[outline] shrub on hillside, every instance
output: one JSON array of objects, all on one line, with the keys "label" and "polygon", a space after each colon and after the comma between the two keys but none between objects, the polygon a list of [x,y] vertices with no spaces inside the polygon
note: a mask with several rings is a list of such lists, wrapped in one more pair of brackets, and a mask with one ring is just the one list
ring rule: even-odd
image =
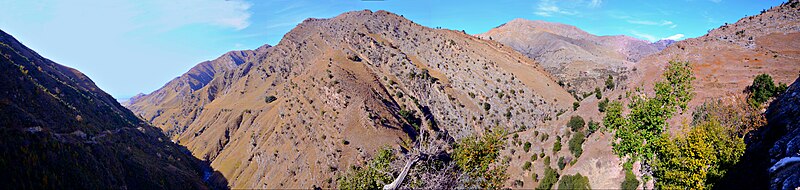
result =
[{"label": "shrub on hillside", "polygon": [[576,102],[573,103],[573,111],[575,111],[580,107],[580,103],[576,101]]},{"label": "shrub on hillside", "polygon": [[576,159],[577,158],[582,154],[583,148],[582,150],[582,145],[585,140],[585,136],[583,132],[579,131],[574,133],[568,144],[570,150]]},{"label": "shrub on hillside", "polygon": [[602,99],[602,93],[599,87],[596,87],[594,92],[595,96],[598,100]]},{"label": "shrub on hillside", "polygon": [[573,131],[578,131],[582,129],[585,125],[585,123],[584,119],[580,116],[572,116],[568,122],[567,125]]},{"label": "shrub on hillside", "polygon": [[552,189],[552,187],[557,181],[559,177],[559,174],[554,169],[549,166],[545,166],[544,176],[536,188],[536,190],[548,190]]},{"label": "shrub on hillside", "polygon": [[484,136],[480,137],[472,136],[461,139],[455,147],[453,158],[456,164],[461,170],[466,172],[471,179],[465,185],[472,187],[495,189],[502,187],[508,177],[505,172],[508,164],[500,163],[499,155],[501,150],[505,148],[505,131],[500,129],[492,131],[487,131]]},{"label": "shrub on hillside", "polygon": [[776,86],[771,76],[767,74],[760,74],[754,79],[752,84],[747,89],[750,93],[749,101],[753,106],[757,106],[764,103],[770,98],[775,97],[779,95],[787,90],[787,85],[782,83]]},{"label": "shrub on hillside", "polygon": [[601,112],[605,112],[607,106],[608,106],[609,101],[606,97],[606,99],[604,99],[598,102],[598,111]]},{"label": "shrub on hillside", "polygon": [[561,138],[562,137],[558,136],[557,137],[554,143],[553,148],[553,152],[555,153],[561,150],[562,149]]},{"label": "shrub on hillside", "polygon": [[640,183],[636,176],[633,173],[630,168],[627,168],[625,174],[625,178],[623,182],[621,184],[621,189],[626,190],[636,190]]},{"label": "shrub on hillside", "polygon": [[385,184],[391,183],[392,178],[390,164],[395,158],[392,150],[387,147],[379,150],[374,158],[364,167],[358,167],[356,166],[338,178],[338,189],[379,189]]},{"label": "shrub on hillside", "polygon": [[562,190],[589,190],[591,189],[588,177],[584,176],[579,173],[578,173],[574,175],[566,175],[562,177],[558,184],[558,185],[557,189]]},{"label": "shrub on hillside", "polygon": [[523,150],[526,152],[528,152],[530,150],[531,146],[532,146],[530,142],[525,142],[523,146]]}]

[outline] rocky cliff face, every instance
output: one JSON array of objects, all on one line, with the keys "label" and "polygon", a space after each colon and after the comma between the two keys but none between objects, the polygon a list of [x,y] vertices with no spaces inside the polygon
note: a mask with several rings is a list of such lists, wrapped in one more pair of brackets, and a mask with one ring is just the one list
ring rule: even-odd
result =
[{"label": "rocky cliff face", "polygon": [[616,78],[624,77],[625,73],[629,72],[628,68],[641,58],[664,49],[669,43],[661,42],[653,43],[626,36],[595,36],[573,26],[557,23],[553,23],[542,21],[533,21],[522,19],[516,19],[482,34],[476,35],[481,38],[494,40],[509,46],[542,64],[546,70],[554,75],[564,85],[570,90],[580,94],[593,91],[595,87],[600,87],[608,76]]},{"label": "rocky cliff face", "polygon": [[770,189],[790,189],[800,187],[800,78],[798,78],[782,96],[773,101],[766,113],[768,121],[768,130],[774,133],[770,135],[778,137],[777,139],[769,150],[769,154],[770,158],[769,162],[771,166],[768,171],[770,175]]},{"label": "rocky cliff face", "polygon": [[[502,44],[477,38],[457,31],[433,29],[421,26],[397,15],[383,11],[357,11],[345,13],[331,19],[307,19],[283,37],[280,43],[248,57],[233,69],[215,73],[209,83],[195,90],[175,90],[173,80],[163,88],[131,103],[130,108],[166,131],[172,131],[173,139],[188,147],[194,155],[208,160],[230,180],[233,187],[250,188],[307,188],[312,186],[333,187],[336,175],[364,159],[381,146],[398,146],[415,137],[419,129],[433,130],[457,139],[497,125],[510,130],[534,128],[555,117],[556,113],[567,109],[575,100],[532,60]],[[181,97],[170,101],[160,101],[162,97]]]},{"label": "rocky cliff face", "polygon": [[148,125],[118,103],[112,97],[101,90],[87,77],[77,70],[60,65],[40,56],[4,32],[0,31],[0,96],[0,152],[3,156],[0,160],[0,180],[5,188],[16,189],[46,189],[65,188],[88,189],[109,188],[128,189],[205,189],[206,185],[201,178],[204,172],[200,161],[181,151],[181,147],[169,141],[159,130]]}]

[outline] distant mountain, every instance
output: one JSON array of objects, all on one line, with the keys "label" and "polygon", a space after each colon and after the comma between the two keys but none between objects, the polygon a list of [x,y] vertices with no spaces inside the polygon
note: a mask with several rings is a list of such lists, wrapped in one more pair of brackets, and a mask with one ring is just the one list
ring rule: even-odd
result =
[{"label": "distant mountain", "polygon": [[509,46],[540,63],[545,69],[556,77],[568,89],[576,94],[581,94],[593,91],[595,87],[601,87],[609,76],[616,78],[623,77],[628,71],[628,67],[643,57],[659,51],[670,45],[672,41],[661,41],[653,43],[623,35],[613,36],[596,36],[570,25],[540,21],[533,21],[522,19],[516,19],[476,36],[481,38],[494,40]]},{"label": "distant mountain", "polygon": [[148,125],[118,103],[112,97],[101,90],[86,76],[77,70],[54,63],[26,47],[7,33],[0,31],[0,96],[0,156],[0,182],[8,189],[207,189],[202,175],[212,173],[199,160],[183,152],[181,147],[169,141],[159,130]]},{"label": "distant mountain", "polygon": [[[195,156],[209,160],[214,168],[219,169],[235,188],[288,188],[335,187],[336,177],[366,158],[383,146],[402,147],[419,135],[420,131],[447,139],[458,139],[498,126],[509,131],[535,128],[570,108],[575,100],[545,71],[529,58],[502,44],[477,38],[458,31],[427,28],[394,14],[383,11],[374,12],[365,10],[345,13],[330,19],[307,19],[285,35],[278,45],[258,51],[232,52],[218,59],[203,63],[156,91],[132,101],[128,107],[171,135],[173,139],[188,147]],[[216,65],[226,65],[221,69],[207,69],[215,72],[197,72],[196,68],[220,68]],[[201,81],[193,73],[206,73]],[[228,59],[232,53],[238,59]]]}]

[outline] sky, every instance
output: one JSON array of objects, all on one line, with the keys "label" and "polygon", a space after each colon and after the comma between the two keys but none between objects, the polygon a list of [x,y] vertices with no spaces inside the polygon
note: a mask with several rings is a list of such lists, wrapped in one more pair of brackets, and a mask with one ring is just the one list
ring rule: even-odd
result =
[{"label": "sky", "polygon": [[41,55],[63,65],[75,68],[86,74],[102,89],[118,99],[125,99],[139,93],[150,93],[202,61],[214,59],[228,51],[254,49],[265,44],[276,45],[284,34],[306,18],[329,18],[348,11],[369,9],[394,12],[424,26],[463,30],[470,34],[478,34],[516,18],[564,23],[575,26],[595,35],[626,35],[650,41],[665,39],[678,40],[702,36],[709,30],[781,4],[779,0],[603,0],[482,0],[478,1],[408,0],[0,0],[0,29],[10,34]]}]

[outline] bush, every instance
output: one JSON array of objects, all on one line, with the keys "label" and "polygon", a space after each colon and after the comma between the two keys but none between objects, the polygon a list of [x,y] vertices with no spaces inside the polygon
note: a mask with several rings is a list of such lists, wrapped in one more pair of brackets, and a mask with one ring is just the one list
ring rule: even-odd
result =
[{"label": "bush", "polygon": [[625,178],[621,185],[621,189],[626,190],[636,190],[640,183],[636,176],[633,173],[630,168],[627,168],[625,174]]},{"label": "bush", "polygon": [[545,166],[544,176],[536,188],[538,190],[550,190],[552,187],[557,181],[559,177],[559,175],[554,169],[549,166]]},{"label": "bush", "polygon": [[483,109],[488,112],[491,108],[491,105],[488,103],[484,103],[483,105]]},{"label": "bush", "polygon": [[278,99],[274,96],[270,95],[265,97],[265,102],[267,103],[271,103],[277,100]]},{"label": "bush", "polygon": [[455,163],[462,171],[466,171],[469,177],[473,179],[466,183],[467,186],[476,186],[485,189],[497,189],[501,187],[508,177],[505,172],[508,165],[498,162],[500,151],[505,148],[505,131],[499,129],[494,131],[486,132],[485,135],[479,138],[474,136],[463,138],[456,144],[453,156]]},{"label": "bush", "polygon": [[550,157],[548,156],[547,155],[544,159],[543,163],[544,165],[549,167],[551,163]]},{"label": "bush", "polygon": [[595,96],[597,99],[598,100],[602,99],[602,93],[600,89],[601,88],[596,87],[594,92],[595,94]]},{"label": "bush", "polygon": [[523,149],[526,153],[527,152],[529,151],[531,147],[531,143],[529,142],[525,142],[523,146]]},{"label": "bush", "polygon": [[573,103],[573,111],[575,111],[580,107],[580,103],[576,101],[576,102]]},{"label": "bush", "polygon": [[559,170],[563,170],[565,167],[567,163],[564,158],[565,157],[559,157],[557,164],[559,168]]},{"label": "bush", "polygon": [[561,138],[560,136],[557,136],[556,141],[554,143],[553,148],[553,152],[554,154],[561,150],[562,149]]},{"label": "bush", "polygon": [[588,123],[588,134],[592,134],[598,130],[600,126],[599,122],[594,121],[590,120]]},{"label": "bush", "polygon": [[568,146],[569,144],[569,149],[572,153],[576,159],[582,154],[582,145],[585,140],[585,137],[583,132],[579,131],[575,133],[574,133],[571,140],[569,141]]},{"label": "bush", "polygon": [[606,89],[613,89],[615,86],[614,82],[613,77],[609,75],[610,76],[606,79],[605,83],[606,87]]},{"label": "bush", "polygon": [[602,99],[604,100],[598,102],[598,111],[601,112],[605,112],[607,106],[608,106],[609,101],[606,97],[606,99]]},{"label": "bush", "polygon": [[531,162],[529,161],[527,161],[523,164],[522,169],[525,170],[530,170],[531,166]]},{"label": "bush", "polygon": [[580,116],[572,116],[568,122],[567,126],[570,127],[572,131],[579,131],[585,126],[585,122],[583,118]]},{"label": "bush", "polygon": [[389,147],[379,150],[374,158],[364,167],[355,167],[351,170],[347,171],[344,175],[338,178],[338,189],[377,189],[382,188],[383,184],[391,183],[392,178],[390,168],[390,163],[396,158]]},{"label": "bush", "polygon": [[558,189],[561,190],[589,190],[591,189],[588,177],[584,176],[583,176],[579,173],[578,173],[574,175],[566,175],[562,177],[558,184]]}]

